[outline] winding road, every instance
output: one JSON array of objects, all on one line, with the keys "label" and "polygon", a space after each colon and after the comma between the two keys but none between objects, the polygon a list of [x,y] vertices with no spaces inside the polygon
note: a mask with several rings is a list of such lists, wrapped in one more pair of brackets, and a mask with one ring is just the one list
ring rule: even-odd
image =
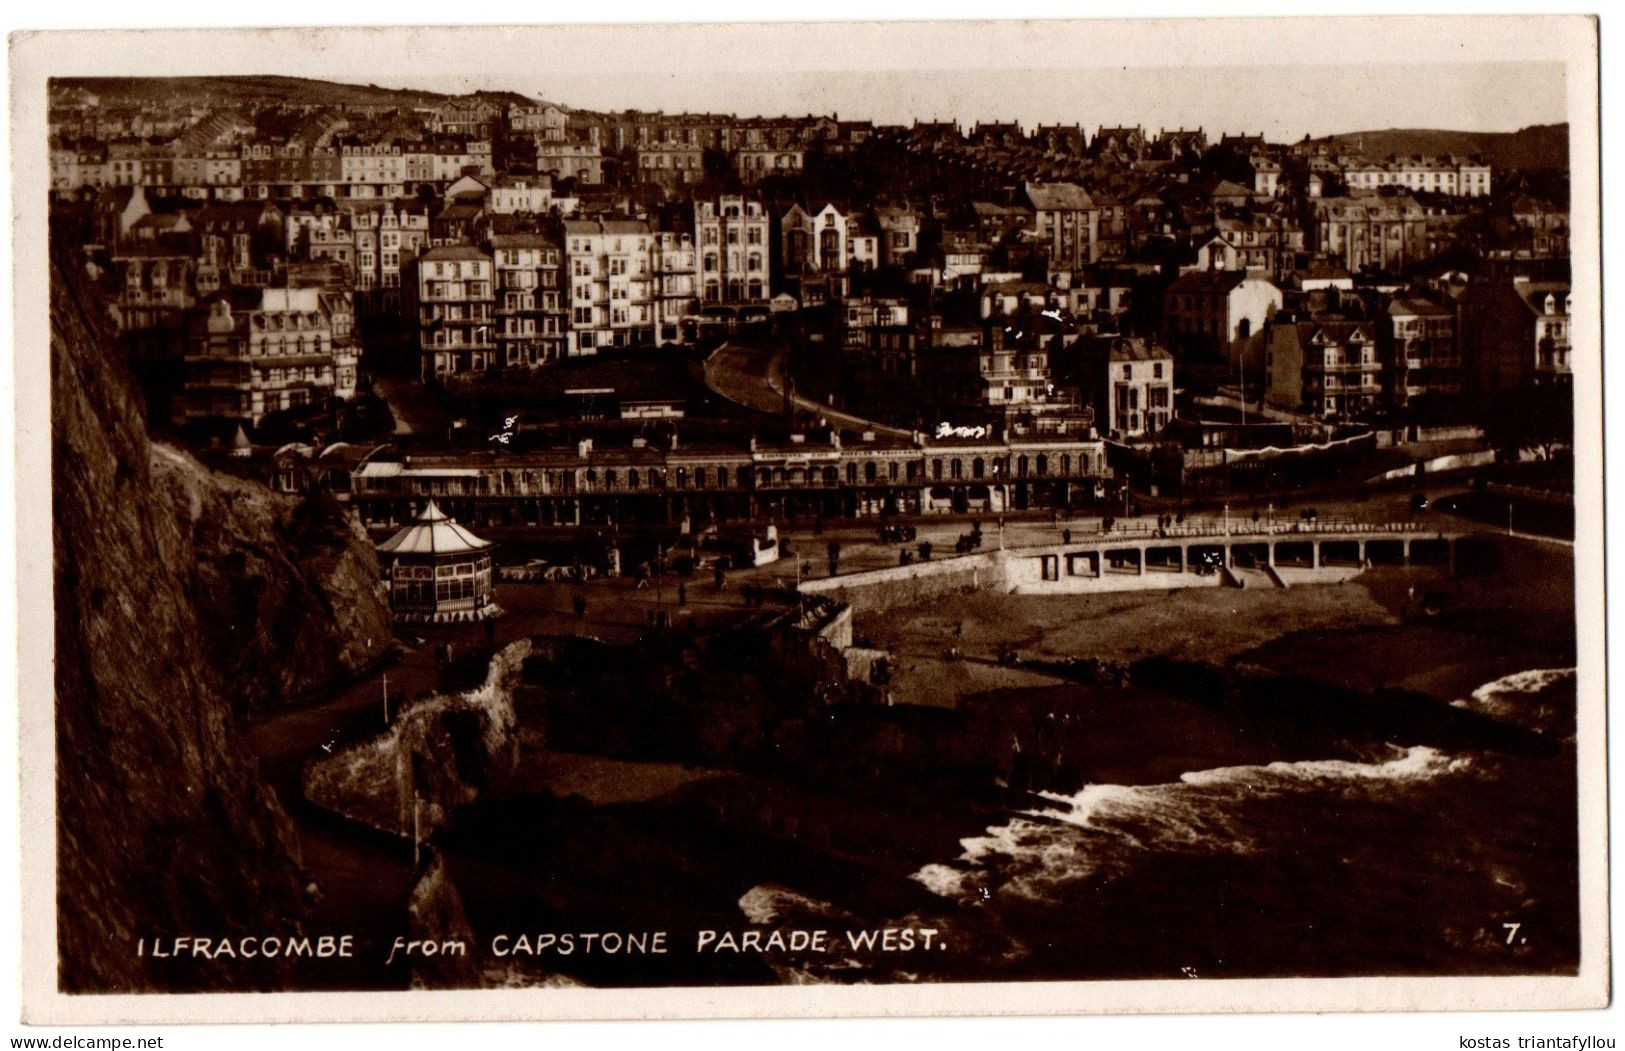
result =
[{"label": "winding road", "polygon": [[[766,349],[724,344],[709,356],[704,365],[705,382],[716,393],[741,406],[774,415],[782,414],[784,406],[786,348]],[[823,405],[811,398],[792,393],[791,400],[798,409],[822,416],[831,424],[847,430],[864,431],[907,439],[912,437],[912,431],[870,420]]]}]

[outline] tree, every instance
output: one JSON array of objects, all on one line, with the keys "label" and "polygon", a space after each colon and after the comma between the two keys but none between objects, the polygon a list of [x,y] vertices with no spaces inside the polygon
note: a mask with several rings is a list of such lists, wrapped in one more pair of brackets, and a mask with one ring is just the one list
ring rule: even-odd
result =
[{"label": "tree", "polygon": [[1501,392],[1491,399],[1482,422],[1487,443],[1510,459],[1516,459],[1522,450],[1534,451],[1542,458],[1550,458],[1556,446],[1572,443],[1574,430],[1572,386],[1566,383],[1524,384],[1512,390]]}]

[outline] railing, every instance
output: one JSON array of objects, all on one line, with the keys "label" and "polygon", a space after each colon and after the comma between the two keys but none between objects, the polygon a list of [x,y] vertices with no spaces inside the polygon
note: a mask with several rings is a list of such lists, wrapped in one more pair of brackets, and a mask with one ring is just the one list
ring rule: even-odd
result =
[{"label": "railing", "polygon": [[[1364,520],[1349,516],[1328,516],[1323,518],[1253,522],[1249,519],[1203,519],[1162,527],[1152,522],[1116,522],[1109,531],[1098,528],[1088,532],[1073,528],[1071,544],[1094,544],[1115,539],[1178,539],[1220,537],[1306,537],[1322,534],[1413,533],[1438,533],[1414,522]],[[1041,543],[1021,544],[1022,548],[1063,546],[1047,540]]]}]

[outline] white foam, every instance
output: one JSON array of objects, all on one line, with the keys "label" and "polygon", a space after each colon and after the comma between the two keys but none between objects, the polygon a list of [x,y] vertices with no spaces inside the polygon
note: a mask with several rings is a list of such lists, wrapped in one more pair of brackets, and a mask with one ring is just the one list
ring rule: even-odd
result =
[{"label": "white foam", "polygon": [[1576,668],[1560,668],[1556,669],[1533,669],[1517,672],[1485,684],[1473,691],[1472,698],[1484,705],[1504,697],[1538,694],[1554,683],[1576,677]]},{"label": "white foam", "polygon": [[1419,782],[1470,770],[1471,760],[1415,745],[1381,761],[1315,760],[1217,768],[1183,774],[1178,782],[1141,786],[1093,783],[1074,795],[1039,793],[1053,807],[1017,814],[1008,824],[987,829],[986,835],[962,840],[964,851],[954,865],[928,864],[912,877],[940,896],[968,900],[982,893],[988,881],[972,879],[975,870],[1000,866],[998,893],[1040,898],[1057,883],[1078,880],[1100,872],[1117,871],[1143,853],[1252,853],[1262,846],[1238,821],[1241,801],[1328,790],[1364,791],[1377,784]]},{"label": "white foam", "polygon": [[753,924],[773,924],[788,910],[806,913],[825,913],[831,909],[828,905],[775,884],[761,884],[751,888],[738,900],[737,904],[748,921]]}]

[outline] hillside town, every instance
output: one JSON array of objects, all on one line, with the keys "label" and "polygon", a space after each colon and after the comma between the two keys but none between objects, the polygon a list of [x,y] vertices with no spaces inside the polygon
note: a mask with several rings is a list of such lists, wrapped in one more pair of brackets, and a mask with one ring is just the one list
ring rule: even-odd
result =
[{"label": "hillside town", "polygon": [[53,236],[79,243],[148,400],[152,427],[290,491],[332,490],[379,530],[411,521],[428,495],[466,523],[496,527],[679,526],[685,531],[732,520],[1019,512],[1132,514],[1142,499],[1197,500],[1343,480],[1428,437],[1493,442],[1555,416],[1508,407],[1563,398],[1569,374],[1567,221],[1563,173],[1500,171],[1471,156],[1368,157],[1346,140],[1273,143],[1244,131],[1002,123],[882,125],[830,115],[783,117],[585,111],[502,92],[397,103],[143,93],[58,81],[51,91]]},{"label": "hillside town", "polygon": [[[1573,379],[1597,305],[1571,299],[1567,123],[1495,132],[1368,130],[1275,142],[1254,128],[1148,126],[1103,104],[1088,124],[589,110],[507,91],[457,95],[266,76],[50,82],[51,332],[62,985],[73,991],[639,986],[1378,975],[1569,975],[1578,964]],[[264,917],[355,940],[354,959],[230,961],[157,951],[188,932],[269,932]],[[882,950],[711,952],[705,937],[737,929],[762,941],[778,928],[876,933]],[[670,937],[671,953],[520,952],[557,930]],[[903,931],[933,952],[891,954]],[[1382,894],[1350,894],[1351,871]]]}]

